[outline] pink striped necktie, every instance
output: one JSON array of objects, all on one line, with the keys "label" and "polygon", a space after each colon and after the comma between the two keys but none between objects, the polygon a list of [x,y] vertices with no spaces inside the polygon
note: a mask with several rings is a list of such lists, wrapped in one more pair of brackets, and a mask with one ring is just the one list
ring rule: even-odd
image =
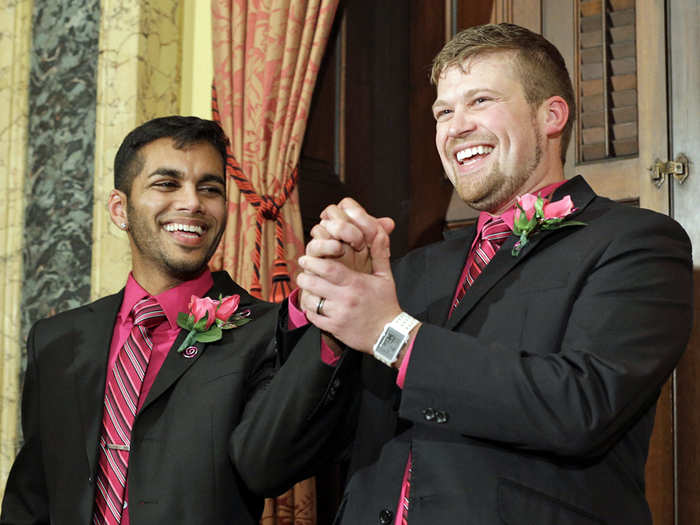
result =
[{"label": "pink striped necktie", "polygon": [[126,507],[125,493],[132,429],[139,402],[141,389],[153,346],[149,333],[151,329],[165,321],[166,317],[162,309],[155,299],[147,297],[135,304],[131,312],[134,322],[133,328],[119,352],[113,368],[107,378],[97,474],[96,479],[96,493],[93,523],[97,525],[117,525],[121,522],[122,512]]},{"label": "pink striped necktie", "polygon": [[450,315],[464,296],[467,290],[474,282],[494,256],[497,251],[511,234],[511,230],[501,217],[493,217],[485,222],[480,233],[480,237],[473,251],[473,257],[456,299],[451,308]]},{"label": "pink striped necktie", "polygon": [[[456,299],[451,307],[450,316],[464,296],[467,290],[482,272],[511,233],[510,228],[505,223],[501,217],[492,217],[483,225],[480,233],[480,237],[475,246],[473,256],[471,263],[462,282]],[[412,472],[412,461],[409,455],[408,474],[406,480],[406,487],[402,503],[402,507],[401,525],[407,525],[407,517],[409,505],[410,483]]]}]

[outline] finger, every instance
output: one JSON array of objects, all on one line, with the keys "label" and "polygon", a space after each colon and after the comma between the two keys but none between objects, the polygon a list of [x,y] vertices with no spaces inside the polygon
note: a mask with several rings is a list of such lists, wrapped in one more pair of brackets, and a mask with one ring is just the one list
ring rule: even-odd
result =
[{"label": "finger", "polygon": [[[308,310],[315,310],[319,297],[336,297],[340,292],[340,288],[332,283],[319,276],[305,270],[297,276],[297,286],[306,293],[303,304],[305,313]],[[316,296],[316,302],[313,302],[313,296]]]},{"label": "finger", "polygon": [[322,219],[320,225],[334,238],[348,244],[357,251],[361,250],[366,246],[365,237],[362,231],[350,221],[337,219]]},{"label": "finger", "polygon": [[330,257],[332,258],[341,257],[345,254],[346,245],[337,240],[328,238],[330,239],[312,239],[307,245],[305,254],[310,256],[319,258]]},{"label": "finger", "polygon": [[[330,316],[316,314],[316,311],[309,311],[305,312],[308,320],[314,325],[323,331],[332,334],[336,327],[333,321]],[[325,303],[323,309],[325,314],[326,309]]]},{"label": "finger", "polygon": [[390,241],[389,236],[383,228],[380,228],[369,247],[370,255],[372,259],[373,275],[391,275],[390,254]]},{"label": "finger", "polygon": [[321,314],[324,314],[327,310],[327,299],[324,298],[322,304],[321,301],[322,297],[308,292],[307,292],[300,298],[300,308],[306,313],[311,312],[318,313],[319,308],[319,304],[321,304]]},{"label": "finger", "polygon": [[382,217],[377,219],[377,220],[387,234],[391,234],[395,227],[395,223],[394,220],[388,217]]},{"label": "finger", "polygon": [[[299,264],[305,271],[298,277],[303,277],[301,282],[297,278],[297,282],[301,288],[308,289],[317,283],[309,282],[310,273],[331,285],[342,285],[352,271],[340,262],[333,259],[321,258],[306,255],[299,258]],[[331,293],[328,289],[318,289],[318,291],[312,290],[313,292],[327,295]]]},{"label": "finger", "polygon": [[324,239],[328,239],[332,238],[330,234],[319,224],[315,224],[317,225],[313,226],[310,233],[312,238]]},{"label": "finger", "polygon": [[324,208],[320,215],[321,219],[348,219],[343,210],[340,206],[335,204],[331,204]]},{"label": "finger", "polygon": [[370,244],[379,229],[383,228],[382,223],[376,218],[369,214],[362,207],[347,207],[344,210],[347,215],[355,226],[360,230],[366,243]]}]

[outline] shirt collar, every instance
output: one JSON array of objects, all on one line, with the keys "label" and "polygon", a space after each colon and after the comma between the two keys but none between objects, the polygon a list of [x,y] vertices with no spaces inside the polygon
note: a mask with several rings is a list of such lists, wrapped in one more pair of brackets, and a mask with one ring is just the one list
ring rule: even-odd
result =
[{"label": "shirt collar", "polygon": [[[566,182],[565,180],[553,183],[542,188],[538,189],[533,192],[543,197],[547,197],[553,193],[557,188]],[[513,206],[500,215],[504,222],[512,231],[514,226],[514,215],[517,208],[515,204]],[[477,232],[480,232],[487,221],[492,218],[499,217],[496,215],[492,215],[487,212],[483,211],[479,214],[477,225]]]},{"label": "shirt collar", "polygon": [[[213,285],[213,276],[208,268],[196,278],[182,283],[159,294],[154,297],[163,309],[171,329],[177,328],[177,318],[179,313],[188,311],[189,302],[192,294],[202,298]],[[150,295],[134,278],[130,272],[125,288],[124,297],[119,314],[119,322],[126,322],[133,307],[138,301]]]}]

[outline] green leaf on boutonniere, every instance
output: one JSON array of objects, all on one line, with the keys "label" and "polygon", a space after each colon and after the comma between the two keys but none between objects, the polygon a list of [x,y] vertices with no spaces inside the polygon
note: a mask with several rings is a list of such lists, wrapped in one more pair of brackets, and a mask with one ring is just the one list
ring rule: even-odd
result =
[{"label": "green leaf on boutonniere", "polygon": [[187,314],[183,312],[178,313],[177,322],[178,326],[187,330],[192,330],[194,327],[194,319],[192,315]]},{"label": "green leaf on boutonniere", "polygon": [[540,196],[538,196],[537,200],[536,200],[534,205],[535,211],[535,217],[540,218],[544,217],[544,199]]},{"label": "green leaf on boutonniere", "polygon": [[198,321],[194,324],[194,328],[193,329],[199,332],[206,330],[207,319],[208,317],[208,313],[207,313]]},{"label": "green leaf on boutonniere", "polygon": [[216,341],[222,338],[222,329],[216,325],[212,325],[207,331],[201,332],[196,333],[195,340],[199,342],[203,342],[206,343]]}]

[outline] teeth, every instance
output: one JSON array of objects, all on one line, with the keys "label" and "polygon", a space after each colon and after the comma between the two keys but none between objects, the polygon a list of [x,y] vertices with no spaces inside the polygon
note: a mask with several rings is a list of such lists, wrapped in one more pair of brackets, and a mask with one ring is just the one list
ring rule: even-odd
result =
[{"label": "teeth", "polygon": [[472,147],[459,151],[456,155],[458,162],[462,162],[463,160],[468,159],[478,154],[487,154],[493,151],[493,147],[489,146],[480,145]]},{"label": "teeth", "polygon": [[171,232],[178,231],[182,231],[192,233],[194,233],[198,235],[202,235],[204,231],[202,227],[200,226],[184,224],[174,223],[170,223],[165,225],[165,230]]}]

